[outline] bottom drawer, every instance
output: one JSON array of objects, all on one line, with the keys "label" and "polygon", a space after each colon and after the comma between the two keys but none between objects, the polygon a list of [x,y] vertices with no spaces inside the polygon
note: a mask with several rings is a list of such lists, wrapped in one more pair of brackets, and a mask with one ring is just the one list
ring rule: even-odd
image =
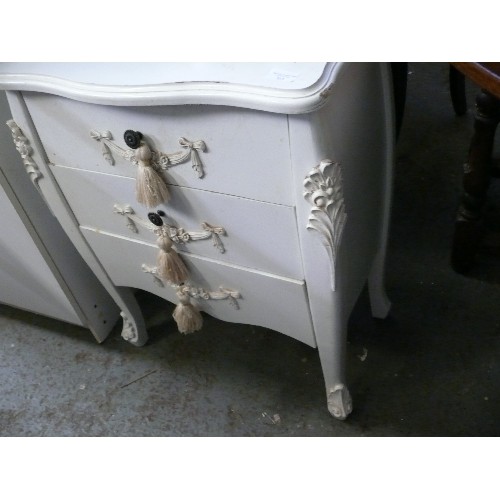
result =
[{"label": "bottom drawer", "polygon": [[[285,334],[311,346],[316,347],[305,285],[303,281],[290,279],[237,266],[219,263],[210,259],[183,253],[182,258],[189,270],[189,285],[210,292],[219,292],[215,298],[206,299],[200,298],[195,301],[200,310],[222,320],[265,327]],[[154,245],[85,228],[81,228],[83,234],[115,285],[143,289],[174,303],[179,302],[175,289],[151,273],[155,266],[158,248]],[[242,296],[237,299],[237,308],[232,299],[227,296],[226,290],[237,292]]]}]

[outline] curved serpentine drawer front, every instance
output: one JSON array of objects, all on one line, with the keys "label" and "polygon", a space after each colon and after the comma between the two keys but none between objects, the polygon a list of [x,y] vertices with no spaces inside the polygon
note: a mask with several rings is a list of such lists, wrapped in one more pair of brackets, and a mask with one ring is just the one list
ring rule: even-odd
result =
[{"label": "curved serpentine drawer front", "polygon": [[[316,346],[304,282],[214,262],[200,257],[182,255],[189,270],[189,284],[194,290],[200,288],[214,298],[194,298],[200,310],[220,319],[238,323],[245,323],[265,327],[285,334],[314,347]],[[155,275],[155,262],[158,249],[153,245],[100,233],[83,227],[82,232],[109,275],[116,285],[143,289],[160,296],[173,303],[179,302],[175,289]],[[233,300],[229,297],[231,293],[240,297]]]},{"label": "curved serpentine drawer front", "polygon": [[[85,170],[135,178],[137,167],[121,155],[115,146],[129,152],[122,135],[127,130],[141,131],[152,151],[164,153],[164,175],[166,183],[291,206],[293,205],[291,164],[290,160],[287,116],[246,109],[208,105],[133,107],[120,107],[89,104],[51,95],[24,92],[24,98],[51,163]],[[193,163],[200,159],[201,166],[196,169],[191,168]],[[182,156],[186,157],[180,164],[173,164]]]},{"label": "curved serpentine drawer front", "polygon": [[[292,189],[293,181],[290,159],[287,116],[238,108],[199,105],[191,106],[121,107],[88,104],[59,97],[25,92],[24,98],[48,158],[50,168],[88,243],[115,285],[143,289],[177,304],[177,286],[161,279],[156,272],[157,236],[148,216],[154,214],[175,231],[173,241],[188,269],[189,278],[182,286],[190,287],[192,298],[201,310],[223,320],[258,325],[284,333],[311,346],[316,346],[303,272]],[[162,170],[170,195],[168,202],[147,209],[135,200],[135,181],[137,167],[127,155],[135,153],[124,143],[123,132],[130,129],[141,132],[153,152],[167,154],[167,160],[182,157],[181,161]],[[182,242],[183,231],[188,233],[186,241]]]},{"label": "curved serpentine drawer front", "polygon": [[162,211],[165,215],[162,220],[178,229],[177,233],[198,231],[200,239],[192,239],[184,233],[185,240],[176,237],[175,247],[179,251],[203,256],[212,259],[302,280],[303,276],[294,209],[290,207],[188,188],[170,186],[170,203],[160,205],[150,210],[134,201],[135,183],[133,179],[57,166],[53,166],[52,171],[80,225],[92,229],[154,244],[157,237],[151,230],[157,227],[149,222],[148,213]]}]

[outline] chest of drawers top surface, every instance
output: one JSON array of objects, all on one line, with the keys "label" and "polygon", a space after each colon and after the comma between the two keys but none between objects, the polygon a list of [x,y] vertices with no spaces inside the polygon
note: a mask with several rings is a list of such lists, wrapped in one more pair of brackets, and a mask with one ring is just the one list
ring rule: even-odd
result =
[{"label": "chest of drawers top surface", "polygon": [[0,86],[6,90],[15,90],[45,92],[82,101],[100,104],[119,105],[198,104],[228,105],[281,113],[305,113],[321,107],[327,98],[328,91],[342,65],[334,63],[129,63],[0,63]]}]

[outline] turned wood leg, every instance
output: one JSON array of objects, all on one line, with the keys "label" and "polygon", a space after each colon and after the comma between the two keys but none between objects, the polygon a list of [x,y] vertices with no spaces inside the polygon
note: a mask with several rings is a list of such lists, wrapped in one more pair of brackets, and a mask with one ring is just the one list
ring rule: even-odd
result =
[{"label": "turned wood leg", "polygon": [[466,94],[465,87],[465,78],[464,74],[459,71],[451,64],[449,67],[449,82],[450,92],[452,103],[454,110],[457,115],[461,116],[465,114],[467,110]]},{"label": "turned wood leg", "polygon": [[480,222],[482,208],[484,204],[489,183],[491,158],[495,131],[500,120],[500,101],[482,89],[476,99],[476,109],[474,127],[474,133],[472,138],[467,161],[464,166],[463,189],[464,190],[456,221],[452,249],[452,266],[458,272],[463,273],[469,270],[473,263],[474,257],[477,251],[482,232]]},{"label": "turned wood leg", "polygon": [[408,66],[407,62],[395,62],[391,63],[391,68],[393,88],[393,93],[395,109],[395,120],[396,138],[399,137],[400,132],[403,120],[406,100],[407,86]]}]

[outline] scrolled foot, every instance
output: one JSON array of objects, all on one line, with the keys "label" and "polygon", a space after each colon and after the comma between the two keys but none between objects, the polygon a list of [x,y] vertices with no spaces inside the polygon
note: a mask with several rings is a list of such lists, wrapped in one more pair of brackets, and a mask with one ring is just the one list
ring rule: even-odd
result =
[{"label": "scrolled foot", "polygon": [[147,340],[147,334],[142,324],[138,325],[134,320],[130,318],[122,311],[120,314],[123,320],[123,326],[121,334],[122,338],[130,343],[135,345],[140,346],[144,345]]},{"label": "scrolled foot", "polygon": [[344,384],[337,384],[334,388],[330,390],[327,397],[328,409],[331,414],[336,418],[340,420],[345,420],[352,411],[352,400],[349,392],[347,388]]}]

